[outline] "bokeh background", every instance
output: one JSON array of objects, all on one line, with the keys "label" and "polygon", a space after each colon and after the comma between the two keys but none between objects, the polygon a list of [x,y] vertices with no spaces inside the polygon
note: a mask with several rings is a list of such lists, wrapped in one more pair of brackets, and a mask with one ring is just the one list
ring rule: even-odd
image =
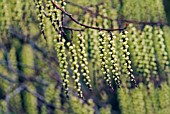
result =
[{"label": "bokeh background", "polygon": [[[131,85],[128,76],[122,73],[125,68],[122,62],[121,49],[121,44],[117,38],[115,42],[116,55],[118,60],[121,83],[121,88],[118,88],[112,79],[114,91],[108,87],[104,80],[99,59],[98,47],[96,44],[98,43],[97,30],[86,29],[83,33],[86,43],[85,43],[88,65],[93,91],[89,91],[82,79],[79,81],[82,85],[83,95],[86,100],[83,100],[78,97],[74,88],[74,79],[69,78],[70,82],[69,98],[66,98],[62,88],[62,83],[61,74],[59,69],[60,61],[57,57],[58,52],[55,50],[55,46],[53,40],[56,34],[57,34],[50,22],[49,18],[44,18],[43,22],[45,25],[44,30],[47,40],[44,39],[39,25],[38,14],[38,10],[36,6],[37,1],[42,1],[42,5],[44,6],[44,11],[48,12],[47,4],[49,0],[0,0],[0,84],[0,114],[85,114],[170,114],[170,71],[169,67],[170,57],[170,0],[67,0],[66,3],[65,10],[71,14],[80,22],[92,26],[96,26],[104,28],[123,28],[127,22],[129,25],[126,30],[128,31],[128,50],[130,53],[130,59],[133,71],[138,87],[136,88]],[[77,42],[76,36],[79,32],[75,31],[73,35],[69,29],[64,29],[66,42],[72,41]],[[82,29],[82,27],[76,24],[68,17],[64,15],[63,25],[75,28]],[[114,33],[119,39],[120,35],[120,31],[115,31]],[[68,47],[66,45],[66,55],[70,58]],[[72,72],[70,68],[68,69],[71,78]],[[69,67],[72,66],[69,62]]]}]

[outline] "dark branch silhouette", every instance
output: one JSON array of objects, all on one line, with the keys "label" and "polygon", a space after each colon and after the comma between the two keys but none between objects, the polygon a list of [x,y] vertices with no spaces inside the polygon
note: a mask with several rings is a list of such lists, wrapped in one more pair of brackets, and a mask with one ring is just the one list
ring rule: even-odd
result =
[{"label": "dark branch silhouette", "polygon": [[119,31],[124,30],[124,28],[120,28],[116,29],[111,28],[105,29],[107,28],[101,28],[92,26],[86,25],[82,23],[81,23],[72,16],[73,15],[67,12],[63,9],[61,8],[56,4],[52,1],[51,1],[54,6],[55,7],[61,11],[66,15],[73,21],[79,25],[84,27],[87,28],[98,30],[111,31]]}]

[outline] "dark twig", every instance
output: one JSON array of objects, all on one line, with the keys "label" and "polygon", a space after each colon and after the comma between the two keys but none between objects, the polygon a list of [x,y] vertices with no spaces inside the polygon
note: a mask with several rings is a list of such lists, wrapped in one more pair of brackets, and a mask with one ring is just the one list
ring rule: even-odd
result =
[{"label": "dark twig", "polygon": [[111,31],[115,31],[124,30],[124,28],[113,29],[111,28],[105,29],[107,28],[101,28],[92,26],[86,25],[82,23],[81,23],[72,16],[73,15],[67,12],[63,9],[61,8],[52,1],[51,1],[54,6],[61,11],[70,18],[73,20],[71,21],[73,21],[78,24],[78,25],[83,26],[86,28],[88,28],[98,30]]}]

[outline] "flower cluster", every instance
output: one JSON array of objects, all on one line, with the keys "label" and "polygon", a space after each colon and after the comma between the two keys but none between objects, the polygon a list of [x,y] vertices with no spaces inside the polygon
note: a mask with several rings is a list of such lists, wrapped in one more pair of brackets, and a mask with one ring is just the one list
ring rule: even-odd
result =
[{"label": "flower cluster", "polygon": [[99,55],[99,51],[98,42],[99,42],[97,38],[98,34],[97,35],[97,31],[94,31],[94,30],[89,33],[94,35],[90,35],[90,47],[89,45],[90,52],[90,56],[92,67],[91,69],[88,69],[91,70],[92,69],[92,71],[91,71],[93,76],[93,81],[95,85],[96,81],[96,80],[99,76],[100,63],[99,59],[100,59],[98,55]]},{"label": "flower cluster", "polygon": [[[163,5],[162,0],[157,0],[156,2],[154,1],[147,0],[143,1],[133,0],[124,0],[123,3],[123,5],[122,12],[127,19],[147,21],[149,22],[150,21],[156,22],[161,20],[165,20],[165,13]],[[149,6],[148,10],[146,12],[145,8]]]},{"label": "flower cluster", "polygon": [[109,60],[111,63],[111,68],[110,68],[112,72],[113,76],[114,79],[118,87],[120,87],[120,77],[118,65],[117,54],[116,56],[115,42],[116,36],[111,33],[110,32],[110,36],[108,36],[108,42],[109,56]]},{"label": "flower cluster", "polygon": [[80,80],[80,74],[78,70],[79,69],[78,60],[76,49],[75,44],[71,43],[73,42],[68,42],[67,45],[69,48],[70,61],[71,65],[71,69],[73,72],[73,76],[72,77],[74,80],[75,89],[77,90],[78,94],[79,97],[82,98],[83,98],[81,87],[81,83],[79,82]]},{"label": "flower cluster", "polygon": [[168,53],[167,53],[164,39],[163,35],[164,35],[163,31],[159,28],[155,28],[154,33],[154,44],[158,44],[156,45],[155,46],[156,52],[159,62],[159,67],[161,67],[161,70],[165,70],[168,65],[169,65],[168,58]]},{"label": "flower cluster", "polygon": [[133,110],[135,114],[136,113],[141,112],[141,114],[147,113],[146,112],[145,104],[146,106],[144,99],[143,89],[145,89],[145,85],[144,87],[142,83],[140,83],[138,88],[136,88],[130,91],[131,96],[132,100],[132,105],[134,106]]},{"label": "flower cluster", "polygon": [[[56,32],[61,33],[61,29],[62,23],[61,21],[62,17],[61,12],[60,14],[56,7],[55,8],[51,2],[51,0],[48,0],[47,4],[46,8],[47,7],[48,14],[48,18],[49,18],[53,27]],[[64,3],[62,1],[56,2],[58,1],[53,1],[56,3],[54,4],[63,5],[62,7],[64,10],[65,7],[65,3],[64,5],[65,1]]]},{"label": "flower cluster", "polygon": [[38,15],[40,23],[39,24],[41,29],[41,33],[42,33],[45,39],[46,39],[45,31],[44,30],[45,26],[44,21],[45,16],[44,15],[44,7],[42,1],[43,0],[36,0],[35,3],[37,8],[39,12]]},{"label": "flower cluster", "polygon": [[71,105],[72,103],[71,107],[73,112],[70,113],[80,114],[78,113],[84,114],[88,114],[86,113],[90,114],[94,114],[94,110],[95,112],[94,107],[94,103],[92,99],[90,99],[86,102],[88,102],[88,105],[87,103],[83,103],[82,99],[78,99],[77,97],[73,96],[71,96],[70,101]]},{"label": "flower cluster", "polygon": [[[170,87],[169,89],[169,84],[168,86],[166,82],[162,82],[164,83],[161,83],[161,88],[159,88],[158,93],[158,97],[161,110],[163,110],[165,108],[170,106],[170,102],[169,91]],[[166,113],[165,109],[164,112],[161,113]]]},{"label": "flower cluster", "polygon": [[153,36],[152,32],[153,28],[150,26],[145,26],[144,30],[145,40],[145,44],[143,44],[147,46],[145,52],[146,53],[148,53],[147,61],[149,61],[149,64],[148,64],[151,75],[156,75],[157,73],[156,59],[155,54],[155,50],[153,40]]},{"label": "flower cluster", "polygon": [[132,111],[130,110],[134,110],[133,109],[132,105],[133,107],[132,102],[132,98],[129,93],[129,90],[126,88],[120,88],[122,89],[118,89],[118,94],[119,106],[121,110],[121,113],[124,114],[131,114]]},{"label": "flower cluster", "polygon": [[0,25],[1,23],[0,30],[0,34],[1,38],[3,38],[7,37],[8,33],[8,29],[10,24],[10,14],[8,10],[9,4],[7,4],[5,0],[1,0],[3,1],[0,3],[1,8],[0,15],[1,16],[0,19]]},{"label": "flower cluster", "polygon": [[110,71],[108,63],[109,61],[107,59],[107,53],[106,49],[107,45],[106,47],[107,38],[105,33],[101,31],[101,33],[100,31],[98,36],[99,40],[99,44],[100,56],[100,60],[102,68],[103,69],[101,69],[104,75],[104,78],[108,86],[112,89],[113,89],[111,81]]},{"label": "flower cluster", "polygon": [[68,79],[69,77],[69,73],[67,69],[68,65],[66,58],[67,56],[65,52],[65,50],[66,50],[64,45],[65,43],[65,39],[60,36],[62,35],[56,35],[56,37],[53,41],[55,46],[55,48],[57,51],[57,55],[60,62],[59,66],[61,75],[62,77],[63,82],[62,86],[63,86],[65,90],[65,93],[68,97],[69,83],[68,85],[69,81]]},{"label": "flower cluster", "polygon": [[15,7],[13,10],[13,13],[12,17],[15,21],[16,22],[20,21],[22,18],[22,10],[23,12],[22,8],[23,4],[20,0],[18,0],[14,3]]},{"label": "flower cluster", "polygon": [[120,38],[121,48],[122,51],[121,54],[123,60],[121,62],[123,65],[123,69],[122,70],[123,74],[127,74],[130,78],[130,81],[136,86],[137,86],[136,81],[134,79],[133,71],[131,67],[131,62],[129,56],[130,56],[130,52],[128,50],[129,45],[128,47],[128,41],[127,34],[128,32],[127,31],[123,31],[120,35],[122,36]]},{"label": "flower cluster", "polygon": [[78,39],[78,45],[79,43],[78,47],[77,52],[78,50],[77,55],[78,53],[79,62],[81,66],[81,70],[83,77],[84,75],[84,80],[86,84],[90,91],[92,90],[92,87],[90,83],[92,81],[90,79],[88,66],[87,55],[85,45],[86,43],[84,37],[80,34],[77,35]]},{"label": "flower cluster", "polygon": [[137,32],[137,29],[132,25],[134,24],[129,24],[128,30],[129,34],[128,33],[129,41],[128,40],[129,47],[129,51],[131,54],[131,59],[133,60],[132,63],[134,67],[133,66],[134,71],[134,75],[135,73],[139,75],[141,74],[140,71],[141,70],[140,67],[142,63],[143,60],[142,55],[143,54],[142,51],[142,45],[141,43],[143,39],[140,37],[140,34],[138,30]]},{"label": "flower cluster", "polygon": [[[119,104],[121,109],[121,113],[124,114],[135,114],[137,113],[142,114],[146,113],[147,114],[156,114],[154,113],[163,114],[168,114],[170,102],[169,92],[168,92],[170,88],[166,82],[163,82],[161,85],[161,87],[155,88],[154,84],[153,83],[149,83],[149,90],[143,83],[139,83],[139,87],[134,89],[128,90],[128,88],[122,88],[118,90],[118,98],[120,103]],[[133,109],[133,113],[132,111]]]}]

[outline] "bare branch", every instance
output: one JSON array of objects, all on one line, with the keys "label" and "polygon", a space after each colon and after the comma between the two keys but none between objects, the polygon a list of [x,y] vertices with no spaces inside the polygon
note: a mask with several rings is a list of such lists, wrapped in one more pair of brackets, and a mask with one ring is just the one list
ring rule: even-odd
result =
[{"label": "bare branch", "polygon": [[119,31],[124,30],[124,28],[120,28],[116,29],[111,28],[105,29],[107,28],[101,28],[92,26],[86,25],[82,23],[81,23],[72,16],[73,15],[67,12],[63,9],[58,6],[58,5],[53,2],[55,1],[51,1],[54,6],[61,11],[71,19],[73,20],[71,21],[73,21],[78,24],[78,25],[83,26],[86,28],[88,28],[98,30],[111,31],[117,31],[121,30]]}]

